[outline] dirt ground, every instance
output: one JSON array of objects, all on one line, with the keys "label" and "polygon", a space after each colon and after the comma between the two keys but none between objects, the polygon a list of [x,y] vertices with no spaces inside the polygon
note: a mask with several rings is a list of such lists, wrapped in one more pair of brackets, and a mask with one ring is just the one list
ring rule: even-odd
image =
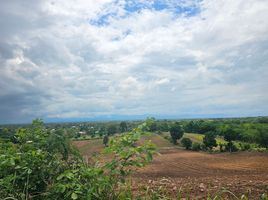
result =
[{"label": "dirt ground", "polygon": [[[212,153],[188,151],[176,148],[166,140],[157,135],[154,135],[143,138],[152,140],[158,148],[159,154],[154,156],[154,160],[147,166],[136,173],[132,179],[134,193],[141,193],[147,191],[157,190],[167,195],[175,197],[179,192],[184,197],[189,197],[192,199],[204,199],[209,195],[214,196],[225,189],[233,193],[240,198],[243,194],[247,195],[250,199],[259,199],[260,195],[264,193],[268,194],[268,152],[247,152],[225,153]],[[95,140],[79,141],[72,142],[80,151],[86,160],[89,162],[93,154],[101,151],[104,147],[100,138]],[[223,193],[224,199],[237,199],[228,192]]]},{"label": "dirt ground", "polygon": [[[240,197],[243,194],[247,195],[250,199],[258,199],[261,194],[268,192],[268,153],[250,152],[226,153],[221,153],[213,154],[201,152],[197,152],[175,149],[171,149],[167,150],[161,150],[159,155],[155,156],[153,162],[141,170],[134,176],[133,180],[136,190],[149,189],[159,190],[159,187],[164,192],[174,197],[179,193],[181,193],[183,197],[189,196],[196,199],[204,199],[207,195],[215,196],[216,193],[224,190],[224,188]],[[222,194],[230,199],[236,199],[229,192]]]}]

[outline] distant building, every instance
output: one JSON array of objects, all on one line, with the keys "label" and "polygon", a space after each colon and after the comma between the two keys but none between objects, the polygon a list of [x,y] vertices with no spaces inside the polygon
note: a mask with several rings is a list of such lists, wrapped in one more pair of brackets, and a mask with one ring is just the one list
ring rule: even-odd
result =
[{"label": "distant building", "polygon": [[84,131],[79,131],[79,134],[82,135],[86,135],[86,132]]}]

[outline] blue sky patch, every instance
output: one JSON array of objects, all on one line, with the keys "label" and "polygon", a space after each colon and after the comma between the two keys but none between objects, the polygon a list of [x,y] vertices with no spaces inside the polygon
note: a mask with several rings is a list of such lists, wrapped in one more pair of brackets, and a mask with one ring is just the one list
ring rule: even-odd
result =
[{"label": "blue sky patch", "polygon": [[[117,12],[112,11],[104,14],[100,14],[98,18],[95,19],[90,21],[90,24],[97,26],[105,26],[109,24],[111,18],[116,17],[120,18],[124,18],[134,13],[136,13],[140,12],[144,10],[161,11],[168,11],[172,13],[176,16],[178,15],[182,15],[186,17],[189,17],[194,16],[200,13],[200,7],[198,3],[194,4],[186,5],[182,3],[179,2],[175,3],[171,3],[168,1],[159,0],[142,2],[131,0],[126,0],[124,3],[124,10],[126,11],[125,15],[121,16],[118,16]],[[116,1],[110,4],[110,8],[112,4],[119,4],[119,1]],[[109,7],[109,5],[106,6]]]}]

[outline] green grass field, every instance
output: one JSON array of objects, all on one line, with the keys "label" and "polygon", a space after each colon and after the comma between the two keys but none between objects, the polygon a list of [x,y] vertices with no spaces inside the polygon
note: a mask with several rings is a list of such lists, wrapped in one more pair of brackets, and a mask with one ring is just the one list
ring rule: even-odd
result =
[{"label": "green grass field", "polygon": [[[204,134],[187,133],[185,133],[183,137],[191,139],[193,142],[201,143],[203,142]],[[216,138],[217,144],[223,143],[222,144],[227,142],[223,139],[224,138],[218,137]]]},{"label": "green grass field", "polygon": [[154,144],[155,144],[157,148],[167,148],[174,147],[174,146],[171,142],[166,139],[161,135],[153,133],[147,133],[146,135],[142,136],[142,140],[149,140]]},{"label": "green grass field", "polygon": [[[190,133],[184,133],[183,138],[188,138],[192,140],[192,142],[201,143],[203,142],[204,134]],[[216,140],[218,144],[222,143],[226,143],[226,141],[222,138],[221,137],[217,137]],[[161,132],[161,136],[165,138],[170,138],[170,136],[169,132],[163,132],[162,134]]]}]

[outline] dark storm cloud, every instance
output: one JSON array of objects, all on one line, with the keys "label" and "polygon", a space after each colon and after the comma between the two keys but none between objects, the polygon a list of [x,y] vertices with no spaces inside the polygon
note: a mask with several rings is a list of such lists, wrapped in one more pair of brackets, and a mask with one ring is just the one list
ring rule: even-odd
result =
[{"label": "dark storm cloud", "polygon": [[[47,100],[52,97],[48,95],[41,92],[43,91],[26,91],[22,93],[19,93],[9,94],[2,96],[0,96],[0,121],[3,123],[8,123],[13,121],[9,121],[11,119],[15,120],[13,122],[22,122],[29,121],[34,117],[43,117],[45,116],[40,116],[40,108],[42,108],[42,101]],[[31,108],[31,112],[28,111],[29,107]]]}]

